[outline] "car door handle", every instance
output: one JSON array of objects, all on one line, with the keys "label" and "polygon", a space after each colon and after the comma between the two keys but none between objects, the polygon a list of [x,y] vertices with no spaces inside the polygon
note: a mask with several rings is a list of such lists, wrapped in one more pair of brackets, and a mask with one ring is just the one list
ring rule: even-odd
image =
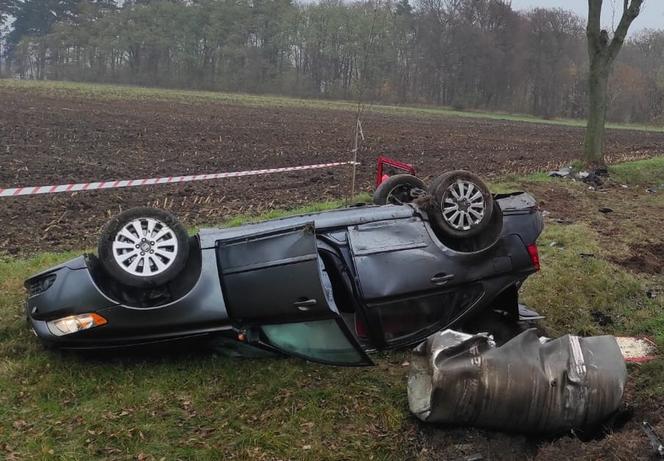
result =
[{"label": "car door handle", "polygon": [[442,286],[446,284],[451,280],[454,278],[454,274],[449,274],[439,273],[437,274],[436,274],[430,279],[431,283],[438,286]]},{"label": "car door handle", "polygon": [[294,301],[294,306],[301,311],[308,311],[309,309],[317,304],[317,300],[315,299],[301,299],[295,302]]}]

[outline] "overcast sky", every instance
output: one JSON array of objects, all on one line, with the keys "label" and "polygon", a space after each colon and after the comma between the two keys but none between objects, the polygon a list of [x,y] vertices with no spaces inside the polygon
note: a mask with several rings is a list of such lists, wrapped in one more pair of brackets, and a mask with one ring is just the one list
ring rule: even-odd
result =
[{"label": "overcast sky", "polygon": [[[635,32],[646,28],[659,29],[664,28],[664,0],[645,0],[641,13],[632,25],[630,32]],[[588,2],[585,0],[512,0],[512,6],[514,10],[528,9],[539,7],[558,7],[573,11],[583,18],[587,18],[588,8]],[[623,0],[604,0],[602,25],[610,30],[614,30],[611,28],[613,11],[615,6],[615,18],[614,22],[616,26],[621,16],[623,5]]]}]

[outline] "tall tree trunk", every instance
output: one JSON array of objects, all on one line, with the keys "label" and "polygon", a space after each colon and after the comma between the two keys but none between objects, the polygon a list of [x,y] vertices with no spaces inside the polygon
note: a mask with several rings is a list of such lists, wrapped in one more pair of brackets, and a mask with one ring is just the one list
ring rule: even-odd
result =
[{"label": "tall tree trunk", "polygon": [[602,62],[591,65],[589,79],[589,104],[587,125],[584,144],[585,160],[589,165],[595,167],[603,165],[604,161],[603,152],[608,96],[607,91],[608,87],[609,69]]},{"label": "tall tree trunk", "polygon": [[603,148],[608,97],[607,91],[608,79],[612,69],[613,63],[621,48],[629,28],[634,19],[638,16],[643,0],[624,0],[624,7],[621,19],[615,31],[613,39],[609,40],[609,36],[607,30],[601,30],[600,21],[603,0],[588,0],[589,9],[587,26],[586,31],[590,64],[589,81],[589,98],[588,117],[584,147],[584,160],[589,166],[596,167],[604,164]]}]

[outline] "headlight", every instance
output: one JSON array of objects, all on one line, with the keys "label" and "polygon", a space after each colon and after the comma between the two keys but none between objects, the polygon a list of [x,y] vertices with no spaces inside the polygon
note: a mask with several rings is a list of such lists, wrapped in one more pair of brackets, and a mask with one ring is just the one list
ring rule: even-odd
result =
[{"label": "headlight", "polygon": [[107,323],[106,319],[94,313],[70,316],[47,322],[48,329],[53,334],[57,336],[61,336],[103,325]]}]

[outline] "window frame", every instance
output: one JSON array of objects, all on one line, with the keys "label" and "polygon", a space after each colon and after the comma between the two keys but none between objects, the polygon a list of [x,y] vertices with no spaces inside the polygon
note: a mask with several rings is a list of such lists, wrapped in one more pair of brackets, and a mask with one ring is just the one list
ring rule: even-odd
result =
[{"label": "window frame", "polygon": [[[318,363],[331,365],[346,366],[367,366],[375,364],[362,348],[359,343],[347,327],[344,321],[338,314],[334,315],[311,319],[305,321],[291,322],[286,322],[271,324],[267,324],[260,326],[261,338],[261,343],[286,355],[295,357]],[[269,325],[287,325],[318,321],[334,321],[336,325],[341,331],[348,343],[357,353],[360,360],[358,362],[354,362],[327,360],[311,356],[301,353],[285,349],[272,343],[262,327]]]}]

